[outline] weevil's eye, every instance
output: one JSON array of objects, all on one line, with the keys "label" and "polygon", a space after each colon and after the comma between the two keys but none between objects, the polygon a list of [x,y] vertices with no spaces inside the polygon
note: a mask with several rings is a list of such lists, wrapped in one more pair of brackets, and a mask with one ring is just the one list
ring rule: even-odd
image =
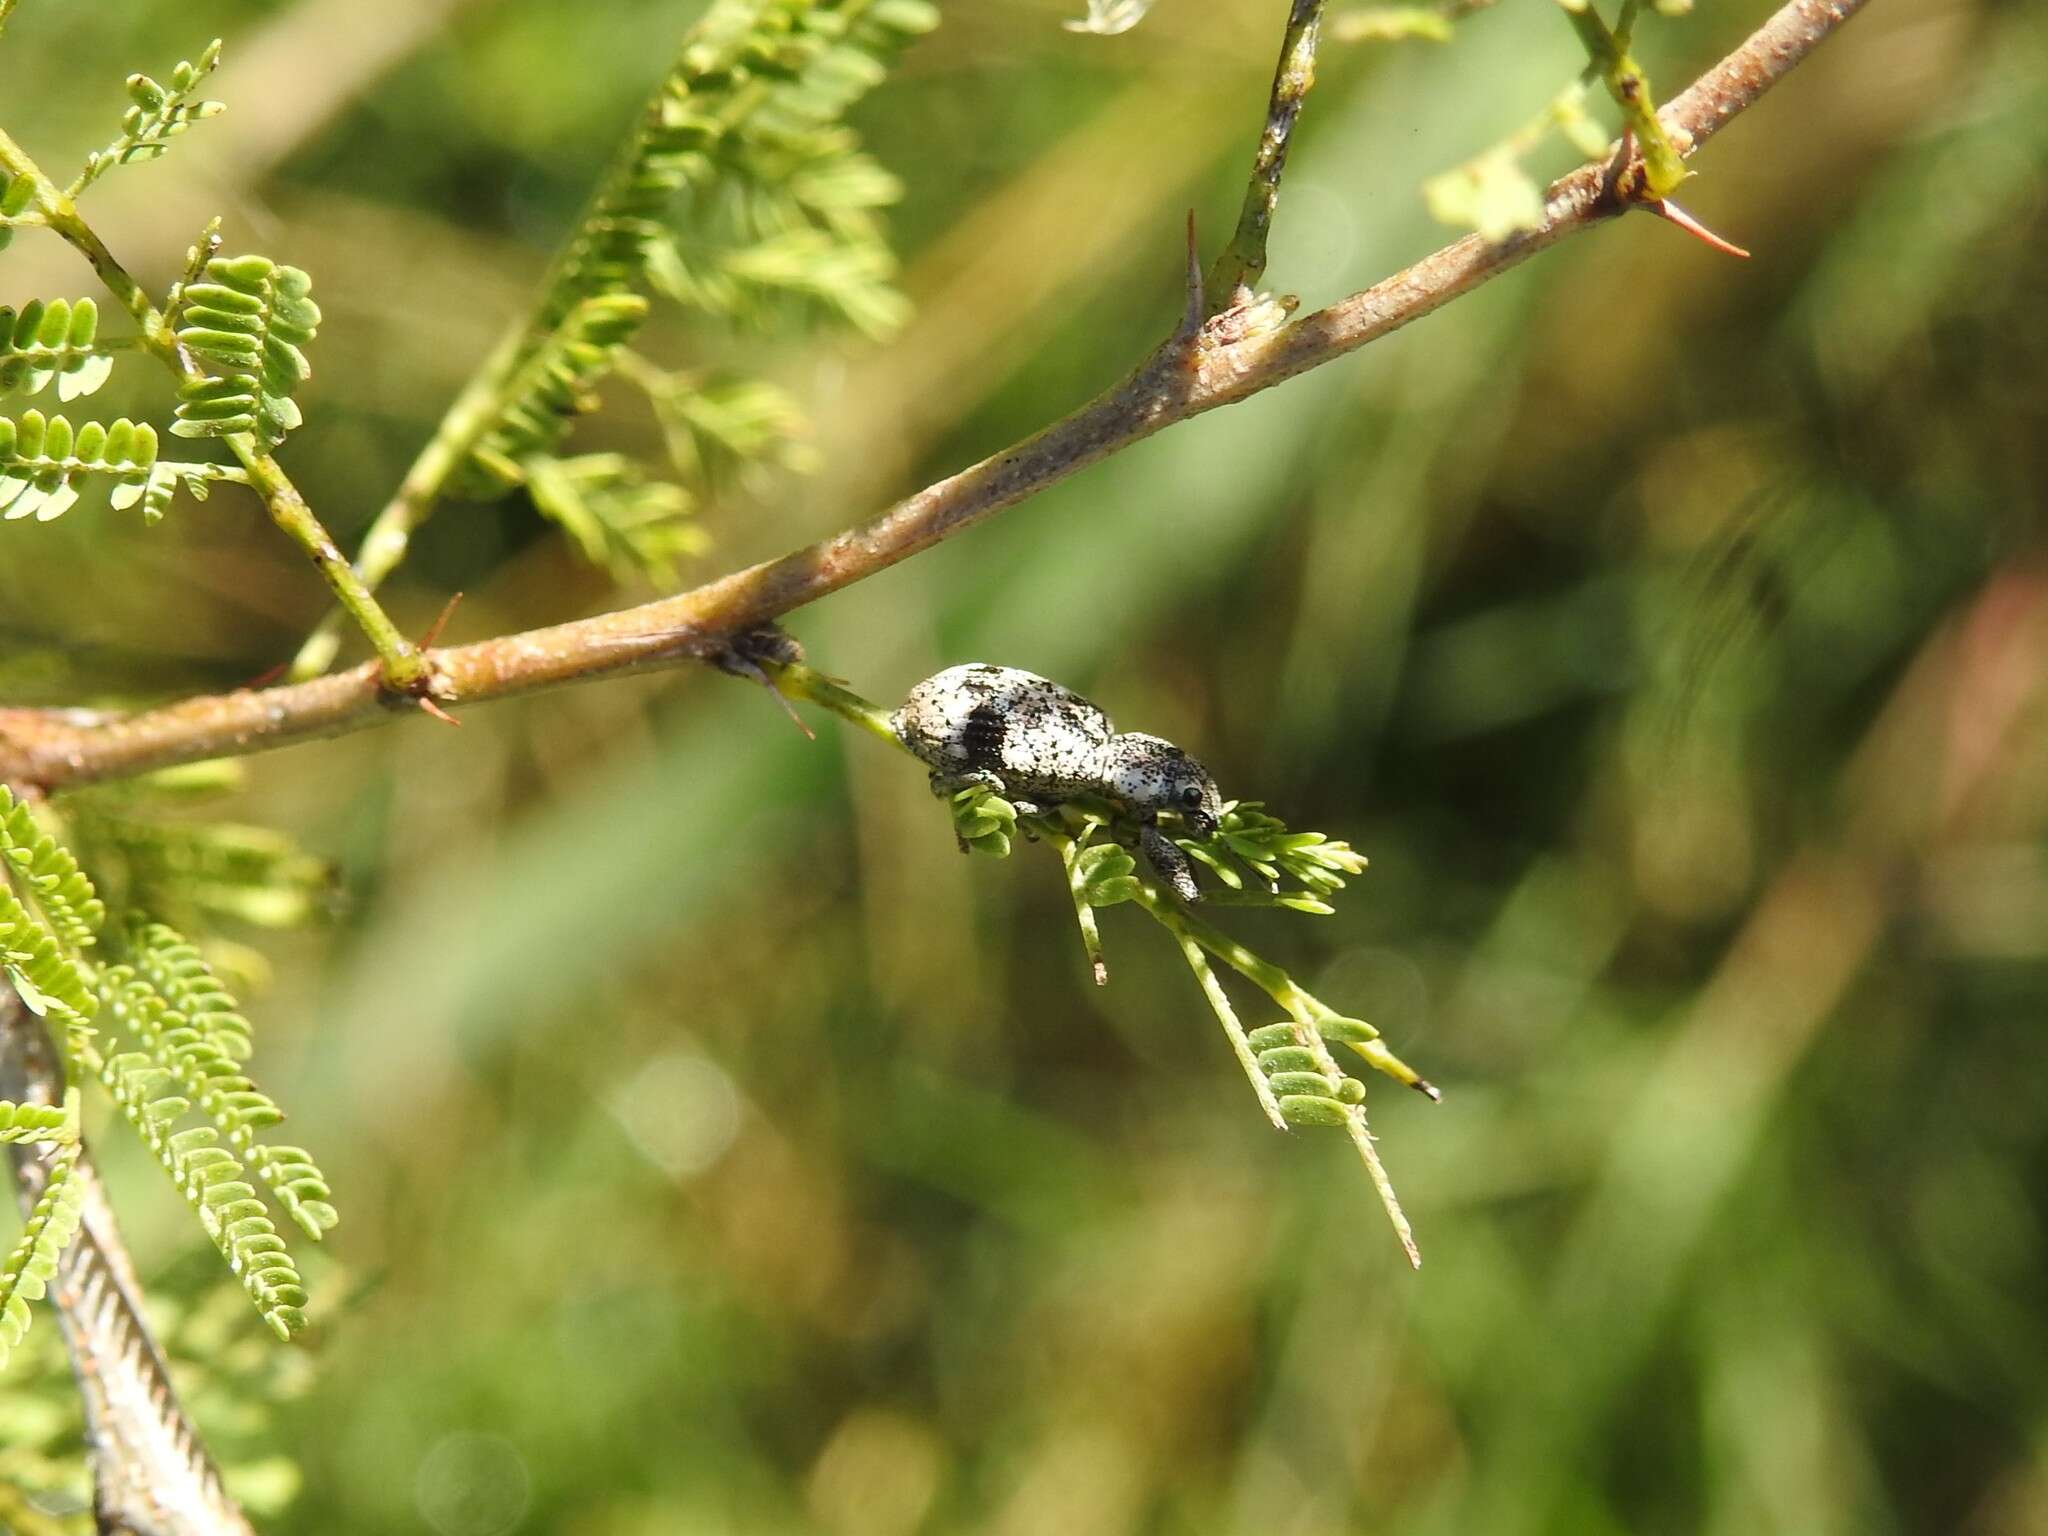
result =
[{"label": "weevil's eye", "polygon": [[1202,792],[1199,786],[1189,785],[1182,790],[1179,797],[1180,802],[1186,809],[1198,809],[1202,802]]}]

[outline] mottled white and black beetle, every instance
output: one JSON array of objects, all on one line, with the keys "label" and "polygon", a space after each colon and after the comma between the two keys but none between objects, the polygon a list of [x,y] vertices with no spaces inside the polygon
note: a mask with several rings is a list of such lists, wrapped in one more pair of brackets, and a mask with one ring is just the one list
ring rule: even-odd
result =
[{"label": "mottled white and black beetle", "polygon": [[1042,814],[1082,794],[1109,802],[1137,823],[1140,844],[1149,861],[1184,900],[1200,899],[1189,861],[1158,826],[1158,816],[1171,812],[1198,835],[1214,832],[1222,814],[1222,801],[1214,781],[1202,764],[1174,744],[1149,734],[1115,731],[1106,713],[1080,695],[1027,670],[983,664],[952,667],[918,683],[889,721],[900,741],[930,767],[933,791],[944,796],[978,784],[1014,803],[1022,815]]}]

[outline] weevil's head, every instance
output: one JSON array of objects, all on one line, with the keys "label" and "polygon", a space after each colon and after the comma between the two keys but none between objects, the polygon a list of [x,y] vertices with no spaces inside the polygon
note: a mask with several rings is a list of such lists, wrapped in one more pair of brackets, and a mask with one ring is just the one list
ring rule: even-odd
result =
[{"label": "weevil's head", "polygon": [[1180,748],[1162,738],[1130,731],[1112,737],[1101,750],[1103,791],[1140,817],[1167,811],[1176,812],[1192,832],[1205,837],[1216,829],[1223,810],[1220,792],[1204,765]]}]

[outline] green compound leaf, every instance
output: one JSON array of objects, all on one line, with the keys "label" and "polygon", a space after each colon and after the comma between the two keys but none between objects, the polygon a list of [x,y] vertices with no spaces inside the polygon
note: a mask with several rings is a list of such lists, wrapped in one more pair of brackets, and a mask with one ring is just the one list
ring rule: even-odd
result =
[{"label": "green compound leaf", "polygon": [[189,380],[181,387],[173,433],[186,438],[251,433],[267,451],[301,423],[302,415],[291,394],[311,372],[303,349],[314,337],[322,315],[310,296],[311,277],[298,268],[277,264],[259,255],[211,258],[204,269],[204,280],[184,287],[177,312],[177,339],[188,352],[227,372]]},{"label": "green compound leaf", "polygon": [[1445,224],[1474,230],[1489,241],[1501,241],[1510,235],[1539,227],[1543,216],[1543,190],[1510,152],[1488,152],[1427,180],[1422,189],[1430,216]]},{"label": "green compound leaf", "polygon": [[0,305],[0,393],[38,394],[54,379],[62,402],[91,394],[103,385],[113,370],[113,356],[95,346],[98,322],[98,307],[92,299],[31,301],[19,311]]},{"label": "green compound leaf", "polygon": [[193,93],[219,62],[223,44],[216,38],[194,61],[183,61],[176,65],[166,86],[141,73],[130,75],[125,84],[130,103],[122,118],[121,133],[105,147],[89,155],[78,179],[67,192],[74,198],[114,166],[154,159],[166,151],[171,140],[193,124],[226,110],[221,102],[194,98]]},{"label": "green compound leaf", "polygon": [[787,391],[767,381],[740,376],[683,371],[667,372],[635,359],[626,376],[646,394],[663,432],[669,458],[682,484],[716,490],[768,465],[802,473],[815,468],[815,455],[805,439],[807,424],[799,404]]},{"label": "green compound leaf", "polygon": [[63,1104],[15,1103],[0,1099],[0,1143],[60,1144],[77,1142],[80,1129],[80,1100],[77,1089],[68,1090]]},{"label": "green compound leaf", "polygon": [[62,1026],[69,1035],[82,1031],[97,1007],[85,966],[69,956],[48,928],[31,913],[7,882],[0,881],[0,973],[17,991],[31,1011]]},{"label": "green compound leaf", "polygon": [[251,1028],[232,997],[193,945],[164,924],[150,922],[137,930],[131,942],[132,964],[108,968],[101,977],[100,992],[107,1009],[105,1028],[135,1042],[174,1077],[192,1109],[205,1116],[237,1158],[255,1170],[288,1215],[317,1241],[338,1220],[326,1179],[303,1148],[265,1144],[257,1135],[285,1119],[282,1111],[240,1067],[252,1052]]},{"label": "green compound leaf", "polygon": [[88,422],[75,428],[66,417],[29,410],[16,419],[0,418],[0,516],[11,521],[33,516],[40,521],[54,520],[78,501],[78,482],[90,476],[106,476],[112,483],[110,500],[118,510],[146,500],[156,479],[157,434],[152,427],[121,418],[111,423]]},{"label": "green compound leaf", "polygon": [[0,869],[26,891],[52,929],[67,943],[80,947],[92,944],[105,916],[105,908],[73,856],[38,825],[28,804],[16,801],[6,786],[0,784]]},{"label": "green compound leaf", "polygon": [[44,1189],[26,1219],[21,1239],[0,1267],[0,1369],[4,1367],[13,1350],[27,1333],[31,1323],[30,1303],[43,1297],[51,1280],[56,1276],[62,1255],[78,1231],[84,1182],[74,1177],[80,1151],[75,1143],[62,1150],[46,1165]]},{"label": "green compound leaf", "polygon": [[963,849],[999,857],[1008,857],[1016,831],[1018,817],[1015,805],[980,785],[972,785],[950,796],[948,803],[958,841]]},{"label": "green compound leaf", "polygon": [[633,461],[620,454],[591,454],[561,459],[535,457],[525,462],[527,487],[537,509],[568,532],[588,562],[608,567],[620,578],[641,574],[660,583],[673,580],[677,560],[703,552],[710,538],[691,518],[693,507],[689,494],[675,484],[649,478]]},{"label": "green compound leaf", "polygon": [[[1324,899],[1345,886],[1347,877],[1362,872],[1368,861],[1347,843],[1312,832],[1291,832],[1283,822],[1260,810],[1260,801],[1227,802],[1216,830],[1205,838],[1175,838],[1177,846],[1214,873],[1227,889],[1215,898],[1231,904],[1276,905],[1324,916],[1333,910]],[[1248,889],[1246,871],[1254,878],[1259,890]],[[1285,889],[1282,882],[1292,882],[1298,889]]]},{"label": "green compound leaf", "polygon": [[[788,395],[761,379],[666,371],[623,350],[650,297],[665,297],[697,317],[760,328],[791,317],[844,325],[878,337],[899,328],[908,314],[878,212],[900,196],[900,184],[862,151],[842,118],[878,82],[904,45],[936,24],[937,10],[922,0],[716,0],[694,28],[559,257],[531,321],[494,360],[481,410],[496,413],[482,432],[468,437],[456,491],[482,497],[526,486],[542,512],[565,526],[585,554],[619,574],[670,580],[676,559],[698,552],[707,541],[680,521],[733,470],[753,466],[805,467],[801,415]],[[600,381],[620,368],[646,392],[662,426],[680,484],[668,486],[622,473],[614,462],[593,455],[545,470]]]},{"label": "green compound leaf", "polygon": [[551,453],[566,436],[573,417],[593,407],[595,386],[611,370],[618,350],[629,340],[647,314],[647,301],[636,293],[606,293],[578,301],[521,364],[503,392],[500,411],[478,439],[457,489],[471,495],[495,495],[526,483],[530,458]]},{"label": "green compound leaf", "polygon": [[167,795],[211,793],[204,776],[218,772],[217,765],[200,765],[198,770],[179,769],[175,776],[155,775],[143,783],[99,786],[65,796],[65,810],[74,844],[104,884],[108,901],[119,907],[147,912],[178,928],[196,931],[223,917],[267,928],[297,927],[316,917],[331,900],[333,883],[331,867],[273,829],[228,822],[155,819],[135,812],[151,798]]},{"label": "green compound leaf", "polygon": [[1140,893],[1135,860],[1127,850],[1113,842],[1085,846],[1075,855],[1073,877],[1078,896],[1092,907],[1107,907],[1132,900]]},{"label": "green compound leaf", "polygon": [[123,417],[109,423],[87,422],[75,427],[66,417],[31,410],[14,419],[0,417],[0,518],[50,521],[70,510],[79,500],[81,482],[98,475],[108,482],[108,503],[117,511],[138,506],[147,524],[159,520],[180,488],[202,501],[216,482],[246,483],[245,471],[230,465],[158,460],[159,441],[155,428]]},{"label": "green compound leaf", "polygon": [[[198,1217],[203,1230],[228,1263],[268,1326],[283,1340],[304,1325],[307,1296],[295,1261],[233,1153],[218,1145],[222,1133],[212,1124],[169,1130],[192,1107],[189,1099],[175,1092],[177,1076],[143,1051],[125,1051],[90,1061],[113,1100]],[[143,989],[118,966],[105,973],[104,993],[110,1016],[131,1024]]]},{"label": "green compound leaf", "polygon": [[864,155],[841,121],[850,108],[885,77],[887,65],[907,43],[937,25],[938,10],[920,0],[718,0],[691,33],[630,146],[602,186],[558,270],[538,327],[545,333],[585,297],[649,285],[687,307],[732,318],[763,319],[763,305],[792,298],[875,335],[900,325],[906,309],[890,285],[895,264],[873,215],[901,193],[895,179]]}]

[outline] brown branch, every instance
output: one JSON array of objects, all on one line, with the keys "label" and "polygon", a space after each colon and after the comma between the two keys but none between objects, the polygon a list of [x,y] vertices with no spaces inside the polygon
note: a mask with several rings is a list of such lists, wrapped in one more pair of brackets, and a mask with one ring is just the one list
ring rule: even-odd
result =
[{"label": "brown branch", "polygon": [[[1281,326],[1256,308],[1225,310],[1191,335],[1178,334],[1120,384],[1033,437],[921,491],[861,526],[670,598],[576,622],[429,653],[431,694],[444,704],[479,702],[660,663],[713,656],[733,636],[866,578],[1174,423],[1250,396],[1359,348],[1412,322],[1565,238],[1619,213],[1603,166],[1588,165],[1552,185],[1539,228],[1498,244],[1470,235],[1362,292]],[[370,662],[350,671],[289,686],[203,697],[96,724],[82,724],[53,712],[0,709],[0,780],[55,788],[362,729],[390,717],[394,704]],[[1761,96],[1861,7],[1865,0],[1790,0],[1745,42],[1661,111],[1666,130],[1688,155]]]}]

